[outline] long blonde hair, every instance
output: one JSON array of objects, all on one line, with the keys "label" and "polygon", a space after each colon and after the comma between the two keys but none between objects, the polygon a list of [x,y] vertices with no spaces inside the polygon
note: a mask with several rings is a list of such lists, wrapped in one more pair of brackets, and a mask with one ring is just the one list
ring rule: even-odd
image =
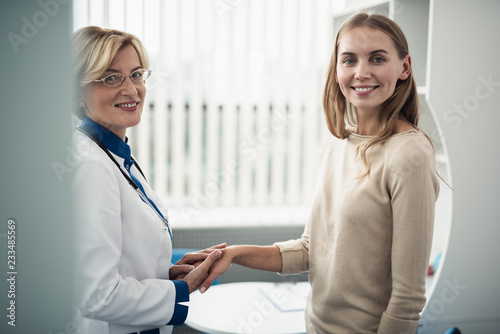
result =
[{"label": "long blonde hair", "polygon": [[[339,85],[336,81],[337,54],[340,40],[347,32],[356,27],[367,27],[379,30],[389,36],[394,43],[400,59],[404,59],[409,53],[408,43],[399,25],[392,20],[380,14],[357,13],[344,22],[338,31],[328,70],[327,78],[323,94],[323,105],[328,127],[331,133],[337,138],[344,139],[352,132],[345,125],[355,126],[355,107],[348,102],[342,93]],[[376,136],[357,148],[366,170],[360,177],[361,178],[369,174],[370,169],[367,158],[367,151],[374,146],[383,143],[396,132],[397,121],[401,118],[409,122],[413,127],[418,128],[419,106],[416,84],[411,70],[408,78],[404,80],[398,80],[393,95],[382,104],[379,119],[380,130]]]}]

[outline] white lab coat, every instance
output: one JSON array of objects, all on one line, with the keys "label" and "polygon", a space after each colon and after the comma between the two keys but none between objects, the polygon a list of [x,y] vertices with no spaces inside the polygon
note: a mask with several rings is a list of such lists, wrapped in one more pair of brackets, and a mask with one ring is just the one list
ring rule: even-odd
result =
[{"label": "white lab coat", "polygon": [[[117,167],[100,147],[83,133],[76,131],[73,137],[73,146],[79,163],[74,171],[74,187],[77,230],[77,306],[80,316],[79,333],[128,333],[160,327],[160,334],[172,333],[172,326],[164,326],[174,319],[183,323],[188,307],[178,303],[189,299],[189,289],[185,282],[169,280],[169,271],[172,252],[171,238],[167,228],[154,210],[140,199],[139,195],[119,171]],[[142,184],[147,194],[155,203],[166,218],[168,212],[134,165],[131,170],[134,175]],[[114,154],[112,154],[122,167],[125,160]]]}]

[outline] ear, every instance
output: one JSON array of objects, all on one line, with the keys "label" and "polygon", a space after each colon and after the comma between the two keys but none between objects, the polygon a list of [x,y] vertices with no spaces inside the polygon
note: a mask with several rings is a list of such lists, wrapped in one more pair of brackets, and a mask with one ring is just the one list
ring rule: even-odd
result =
[{"label": "ear", "polygon": [[403,70],[400,74],[399,79],[402,80],[406,80],[410,74],[411,72],[411,58],[409,54],[407,55],[406,55],[403,61]]},{"label": "ear", "polygon": [[336,72],[335,74],[335,78],[337,85],[339,83],[338,78]]},{"label": "ear", "polygon": [[78,93],[78,106],[84,108],[85,106],[85,101],[83,97],[84,95],[83,88],[80,87]]},{"label": "ear", "polygon": [[78,100],[78,106],[83,108],[85,107],[85,103],[84,99],[83,99],[81,94],[79,94],[78,98],[77,102]]}]

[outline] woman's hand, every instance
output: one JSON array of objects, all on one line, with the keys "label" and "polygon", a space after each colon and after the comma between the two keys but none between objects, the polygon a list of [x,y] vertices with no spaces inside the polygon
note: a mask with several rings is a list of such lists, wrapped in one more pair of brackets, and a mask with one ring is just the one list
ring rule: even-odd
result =
[{"label": "woman's hand", "polygon": [[[205,260],[198,265],[194,268],[182,278],[180,280],[184,281],[188,284],[190,293],[194,292],[207,277],[210,273],[210,269],[213,263],[222,256],[222,250],[218,249],[212,252],[206,256]],[[206,255],[206,253],[194,253],[197,254],[201,254]],[[204,291],[199,290],[203,293]]]},{"label": "woman's hand", "polygon": [[222,244],[215,245],[209,248],[205,248],[207,249],[197,251],[196,253],[202,253],[209,254],[216,250],[224,250],[227,246],[227,244],[225,243],[220,243]]},{"label": "woman's hand", "polygon": [[280,249],[276,246],[263,246],[241,245],[234,245],[224,249],[221,258],[214,263],[210,269],[209,274],[201,284],[199,292],[204,293],[220,275],[224,274],[233,263],[254,269],[278,272],[282,272],[282,259]]}]

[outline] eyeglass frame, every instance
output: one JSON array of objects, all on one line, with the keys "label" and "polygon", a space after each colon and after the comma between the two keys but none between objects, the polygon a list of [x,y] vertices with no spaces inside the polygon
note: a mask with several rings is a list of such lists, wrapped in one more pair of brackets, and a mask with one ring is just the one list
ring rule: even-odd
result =
[{"label": "eyeglass frame", "polygon": [[[143,82],[143,83],[151,76],[152,72],[152,70],[148,69],[137,69],[127,75],[118,72],[109,74],[104,77],[100,79],[93,80],[93,82],[102,82],[103,85],[107,87],[117,87],[121,85],[124,81],[127,76],[130,77],[131,81],[134,82]],[[105,79],[114,75],[118,75],[122,76],[122,80],[118,84],[114,85],[109,85],[105,83]],[[147,74],[147,78],[142,80],[138,81],[137,81],[132,78],[132,74],[133,74],[139,71],[143,71],[143,76],[146,72]]]}]

